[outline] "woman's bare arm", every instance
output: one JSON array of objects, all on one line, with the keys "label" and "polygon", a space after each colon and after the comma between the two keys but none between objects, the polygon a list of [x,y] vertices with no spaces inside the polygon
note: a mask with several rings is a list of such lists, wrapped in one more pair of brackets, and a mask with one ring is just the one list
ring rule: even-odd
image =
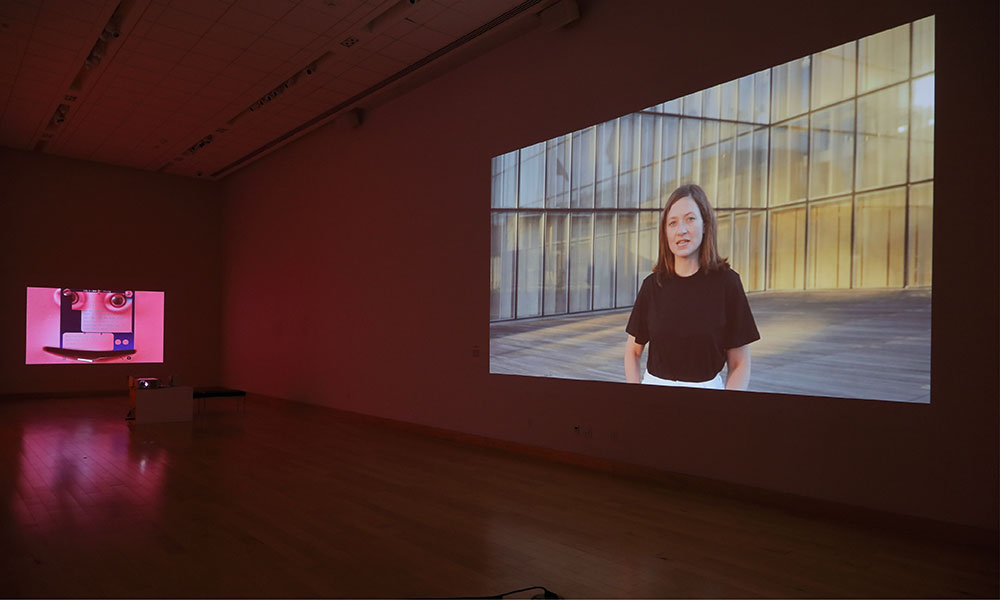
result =
[{"label": "woman's bare arm", "polygon": [[727,359],[728,375],[725,387],[728,390],[746,390],[749,384],[751,365],[751,357],[749,344],[739,347],[727,350]]},{"label": "woman's bare arm", "polygon": [[629,335],[626,343],[624,355],[624,364],[626,380],[627,383],[641,383],[641,357],[645,346],[637,343],[634,336]]}]

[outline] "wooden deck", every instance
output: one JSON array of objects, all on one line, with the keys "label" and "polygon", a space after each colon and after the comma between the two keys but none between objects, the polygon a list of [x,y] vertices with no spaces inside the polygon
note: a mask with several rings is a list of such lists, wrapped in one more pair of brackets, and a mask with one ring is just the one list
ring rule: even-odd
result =
[{"label": "wooden deck", "polygon": [[[888,400],[928,403],[930,399],[931,291],[918,290],[791,292],[767,292],[748,295],[762,339],[752,345],[751,391]],[[631,309],[498,323],[490,325],[490,373],[494,373],[624,382],[623,351],[627,334],[623,331]]]}]

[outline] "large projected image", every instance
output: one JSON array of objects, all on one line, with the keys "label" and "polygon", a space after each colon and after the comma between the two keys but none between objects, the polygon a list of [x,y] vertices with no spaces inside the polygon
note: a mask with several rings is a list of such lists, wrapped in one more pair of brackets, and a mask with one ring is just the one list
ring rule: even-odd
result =
[{"label": "large projected image", "polygon": [[164,293],[127,290],[105,290],[29,287],[27,291],[26,314],[26,364],[72,364],[129,362],[158,363],[163,362],[163,331]]},{"label": "large projected image", "polygon": [[738,389],[754,391],[928,403],[930,399],[930,353],[934,116],[934,17],[928,17],[495,157],[492,170],[491,239],[490,373]]}]

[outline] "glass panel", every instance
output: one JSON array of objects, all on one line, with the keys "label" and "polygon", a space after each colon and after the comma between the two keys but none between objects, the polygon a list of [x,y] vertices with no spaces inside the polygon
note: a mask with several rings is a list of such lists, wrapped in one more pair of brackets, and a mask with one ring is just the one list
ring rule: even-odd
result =
[{"label": "glass panel", "polygon": [[810,57],[804,57],[773,68],[773,91],[771,111],[771,122],[777,122],[807,112],[809,108],[810,80]]},{"label": "glass panel", "polygon": [[702,118],[718,119],[720,116],[720,100],[721,86],[717,85],[703,91],[702,96]]},{"label": "glass panel", "polygon": [[738,125],[739,134],[736,140],[734,202],[733,207],[748,207],[750,203],[752,176],[753,139],[750,126]]},{"label": "glass panel", "polygon": [[662,112],[674,115],[677,115],[681,113],[680,104],[681,106],[681,99],[677,98],[663,103],[661,108]]},{"label": "glass panel", "polygon": [[859,93],[863,93],[902,81],[909,77],[910,67],[909,47],[910,43],[909,34],[910,26],[907,24],[858,40],[858,56],[859,70],[858,77]]},{"label": "glass panel", "polygon": [[662,159],[660,173],[660,191],[659,206],[662,207],[671,192],[680,185],[679,181],[678,170],[679,163],[678,158],[679,138],[680,130],[678,117],[664,117],[660,119],[662,128],[661,139],[661,153]]},{"label": "glass panel", "polygon": [[720,98],[720,118],[727,120],[736,120],[738,116],[737,94],[738,90],[737,86],[738,82],[734,80],[721,85]]},{"label": "glass panel", "polygon": [[683,98],[683,114],[686,116],[700,117],[702,114],[702,92],[698,91],[688,95]]},{"label": "glass panel", "polygon": [[854,146],[854,105],[852,101],[813,113],[810,143],[810,185],[809,195],[814,198],[850,192],[852,188],[852,177]]},{"label": "glass panel", "polygon": [[569,220],[567,214],[556,214],[548,213],[545,218],[545,238],[543,311],[545,315],[564,313],[568,310],[568,267],[569,251],[568,228]]},{"label": "glass panel", "polygon": [[733,214],[732,242],[733,246],[730,262],[731,266],[737,273],[744,274],[747,272],[749,265],[749,213],[745,211],[740,211]]},{"label": "glass panel", "polygon": [[909,202],[908,259],[907,265],[908,275],[907,286],[931,286],[932,271],[933,204],[933,183],[928,183],[911,185]]},{"label": "glass panel", "polygon": [[800,201],[806,198],[808,158],[808,121],[806,116],[772,128],[773,134],[773,141],[771,155],[771,205],[776,206]]},{"label": "glass panel", "polygon": [[594,280],[593,309],[611,308],[614,304],[615,276],[615,214],[595,214],[594,249]]},{"label": "glass panel", "polygon": [[492,208],[515,208],[517,199],[518,150],[492,158],[492,183],[491,204]]},{"label": "glass panel", "polygon": [[628,306],[634,304],[636,293],[637,257],[637,228],[638,214],[633,212],[618,214],[616,265],[617,275],[616,306]]},{"label": "glass panel", "polygon": [[908,138],[907,131],[909,112],[909,84],[905,83],[858,99],[858,111],[857,124],[858,130],[856,176],[856,189],[860,190],[905,183],[907,174],[907,154]]},{"label": "glass panel", "polygon": [[912,92],[910,146],[911,155],[910,160],[910,181],[917,181],[933,178],[934,134],[935,83],[934,74],[912,81]]},{"label": "glass panel", "polygon": [[732,123],[722,123],[720,127],[720,140],[718,150],[718,184],[716,194],[716,206],[722,208],[733,207],[735,152],[735,141],[734,137],[735,127]]},{"label": "glass panel", "polygon": [[753,109],[754,83],[754,75],[747,75],[738,79],[738,120],[742,122],[752,122],[754,114]]},{"label": "glass panel", "polygon": [[717,242],[719,255],[723,258],[730,259],[730,264],[732,264],[732,213],[728,211],[720,211],[716,213],[717,215]]},{"label": "glass panel", "polygon": [[847,288],[851,287],[851,216],[852,208],[850,196],[832,201],[811,205],[809,214],[808,257],[808,276],[807,287],[815,289]]},{"label": "glass panel", "polygon": [[858,195],[856,202],[854,256],[854,274],[853,279],[855,287],[869,288],[876,287],[901,287],[903,283],[906,210],[906,187],[900,187],[888,190]]},{"label": "glass panel", "polygon": [[570,251],[569,308],[571,312],[587,311],[591,309],[592,262],[593,254],[593,215],[574,213],[571,217],[571,229]]},{"label": "glass panel", "polygon": [[856,58],[856,42],[851,42],[813,55],[812,98],[812,107],[817,108],[837,102],[853,96],[855,92],[856,72],[857,65]]},{"label": "glass panel", "polygon": [[491,297],[490,320],[514,318],[514,273],[516,238],[516,216],[512,213],[494,213],[491,217]]},{"label": "glass panel", "polygon": [[639,196],[640,142],[639,116],[635,114],[620,117],[620,154],[618,186],[618,208],[638,208]]},{"label": "glass panel", "polygon": [[660,215],[658,211],[642,211],[639,216],[639,246],[638,269],[638,279],[639,283],[650,273],[658,257],[658,228]]},{"label": "glass panel", "polygon": [[702,121],[702,140],[700,152],[700,161],[698,181],[708,197],[710,204],[716,207],[716,188],[718,157],[718,149],[719,123],[715,121]]},{"label": "glass panel", "polygon": [[658,122],[662,117],[646,114],[642,114],[641,119],[640,166],[639,182],[640,208],[659,208],[659,187],[661,158],[660,154],[661,148],[661,130]]},{"label": "glass panel", "polygon": [[572,133],[572,143],[571,158],[572,162],[571,183],[571,208],[594,208],[594,191],[596,152],[596,126]]},{"label": "glass panel", "polygon": [[522,149],[520,155],[519,208],[541,208],[543,204],[545,167],[545,156],[546,142],[541,142]]},{"label": "glass panel", "polygon": [[568,134],[546,141],[546,173],[545,208],[569,208],[570,176],[569,170],[572,136]]},{"label": "glass panel", "polygon": [[517,306],[516,313],[517,318],[541,315],[542,283],[542,214],[526,212],[518,214],[517,232],[518,244],[517,269]]},{"label": "glass panel", "polygon": [[916,76],[934,71],[935,67],[935,20],[933,16],[919,20],[913,23],[912,58],[912,75]]},{"label": "glass panel", "polygon": [[749,267],[747,273],[741,273],[745,289],[757,291],[765,290],[765,267],[766,211],[752,211],[750,222],[750,234]]},{"label": "glass panel", "polygon": [[615,208],[617,204],[617,183],[619,152],[619,124],[617,119],[597,125],[597,149],[595,202],[597,208]]},{"label": "glass panel", "polygon": [[680,168],[680,184],[697,183],[698,177],[698,150],[700,145],[701,133],[701,121],[696,119],[682,119],[682,128],[681,143],[682,153]]},{"label": "glass panel", "polygon": [[768,172],[768,160],[769,128],[757,128],[753,134],[753,154],[752,175],[750,183],[750,207],[761,208],[766,207],[768,184],[767,176]]},{"label": "glass panel", "polygon": [[804,285],[805,243],[805,206],[790,209],[772,210],[769,217],[768,253],[769,257],[769,289],[779,290],[784,289],[802,289]]},{"label": "glass panel", "polygon": [[760,124],[765,124],[769,123],[770,111],[771,80],[771,73],[770,69],[765,69],[754,74],[754,122]]}]

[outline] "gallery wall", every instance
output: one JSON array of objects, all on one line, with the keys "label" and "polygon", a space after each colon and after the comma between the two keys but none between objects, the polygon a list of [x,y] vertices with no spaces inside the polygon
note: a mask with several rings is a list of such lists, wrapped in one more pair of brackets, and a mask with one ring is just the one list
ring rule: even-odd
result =
[{"label": "gallery wall", "polygon": [[[125,391],[128,375],[166,378],[174,374],[178,382],[196,385],[212,385],[220,382],[220,318],[222,279],[221,203],[218,184],[23,151],[0,148],[0,280],[6,293],[0,295],[0,356],[0,395]],[[165,292],[164,364],[107,364],[25,365],[25,290],[28,286],[97,289],[129,289]]]},{"label": "gallery wall", "polygon": [[[848,2],[674,3],[582,1],[583,19],[561,30],[532,32],[368,113],[360,129],[326,127],[253,164],[223,182],[226,205],[224,375],[228,384],[265,394],[493,438],[893,512],[994,529],[998,526],[997,380],[996,8],[987,2]],[[928,405],[757,394],[733,394],[488,374],[490,157],[934,13],[938,35],[932,404]],[[573,434],[574,424],[592,428],[591,438]]]}]

